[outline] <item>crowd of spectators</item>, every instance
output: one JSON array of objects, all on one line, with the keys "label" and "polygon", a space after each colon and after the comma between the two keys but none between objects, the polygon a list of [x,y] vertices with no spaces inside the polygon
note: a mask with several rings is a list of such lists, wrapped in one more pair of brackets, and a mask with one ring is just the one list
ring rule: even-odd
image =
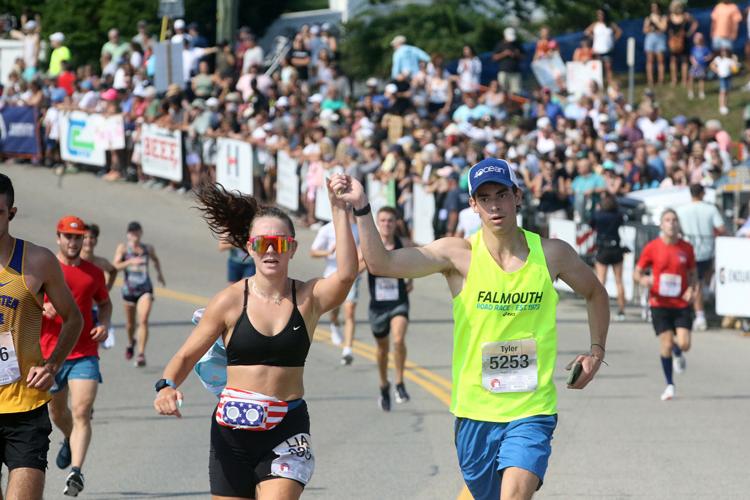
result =
[{"label": "crowd of spectators", "polygon": [[[22,30],[11,35],[24,41],[24,57],[18,59],[2,94],[2,105],[24,103],[42,108],[47,164],[59,163],[57,113],[64,107],[124,115],[128,139],[126,149],[109,153],[104,180],[134,180],[147,186],[186,191],[201,182],[215,180],[216,137],[238,138],[253,143],[255,191],[263,200],[274,200],[276,152],[285,150],[301,164],[301,198],[306,224],[316,224],[313,202],[327,170],[341,169],[363,179],[368,173],[395,184],[396,202],[408,227],[412,221],[413,184],[418,183],[435,195],[435,235],[468,234],[479,226],[467,209],[466,176],[469,166],[487,155],[509,159],[523,183],[533,219],[527,222],[543,230],[549,218],[571,218],[586,222],[602,192],[621,196],[633,191],[699,184],[718,188],[739,160],[747,157],[750,133],[732,139],[719,121],[666,114],[650,90],[633,106],[628,104],[608,61],[620,31],[602,9],[586,31],[589,36],[576,52],[576,60],[600,59],[605,65],[605,84],[577,98],[561,89],[539,88],[519,69],[523,53],[514,28],[503,31],[492,58],[500,69],[494,81],[481,83],[482,65],[473,48],[465,45],[455,73],[447,72],[444,57],[413,47],[403,35],[392,38],[393,67],[389,79],[368,78],[358,93],[339,63],[338,44],[334,26],[305,25],[292,37],[289,50],[269,71],[269,59],[248,28],[239,29],[234,39],[211,46],[197,24],[176,20],[171,27],[170,42],[182,46],[183,79],[160,94],[153,85],[156,37],[142,20],[126,38],[114,27],[101,49],[100,66],[84,65],[73,68],[63,32],[49,36],[49,57],[39,56],[41,19],[22,19]],[[185,131],[185,181],[180,184],[149,178],[140,170],[140,127],[144,122]],[[693,54],[703,46],[701,61],[712,59],[717,70],[736,31],[735,4],[721,2],[715,9],[711,52],[698,38],[688,13],[673,2],[665,25],[656,5],[643,27],[647,35],[682,22],[683,48]],[[558,47],[546,27],[536,43],[535,59],[548,57]],[[649,42],[648,51],[659,53],[660,43]],[[700,79],[692,67],[690,77]]]}]

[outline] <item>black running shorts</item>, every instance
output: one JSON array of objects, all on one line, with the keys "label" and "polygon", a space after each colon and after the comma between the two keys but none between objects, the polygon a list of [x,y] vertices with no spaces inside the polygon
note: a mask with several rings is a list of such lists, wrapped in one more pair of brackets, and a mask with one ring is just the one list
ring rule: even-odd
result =
[{"label": "black running shorts", "polygon": [[405,302],[390,308],[384,309],[379,309],[370,307],[368,311],[368,317],[374,337],[379,338],[383,338],[388,336],[390,332],[390,325],[391,319],[397,316],[404,316],[408,322],[409,316],[409,303]]},{"label": "black running shorts", "polygon": [[679,308],[651,307],[652,318],[652,322],[656,335],[670,330],[674,332],[678,328],[684,328],[690,330],[692,327],[693,315],[691,307]]},{"label": "black running shorts", "polygon": [[47,467],[47,455],[50,443],[49,436],[52,430],[47,408],[47,403],[35,409],[27,412],[0,414],[0,463],[5,463],[9,471],[18,468],[31,468],[45,471]]},{"label": "black running shorts", "polygon": [[314,458],[310,442],[310,422],[306,404],[303,400],[301,405],[288,412],[282,421],[275,428],[265,431],[236,430],[218,424],[213,413],[211,425],[211,440],[209,456],[209,473],[211,494],[219,496],[255,498],[255,488],[259,482],[280,477],[294,480],[305,486],[314,471]]}]

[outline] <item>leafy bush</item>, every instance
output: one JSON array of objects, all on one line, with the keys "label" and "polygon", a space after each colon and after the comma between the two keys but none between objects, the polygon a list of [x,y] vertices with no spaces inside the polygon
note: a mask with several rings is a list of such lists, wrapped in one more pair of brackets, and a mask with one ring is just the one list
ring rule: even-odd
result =
[{"label": "leafy bush", "polygon": [[492,49],[502,35],[503,24],[493,16],[483,15],[472,9],[465,3],[454,0],[436,2],[430,6],[410,5],[384,16],[370,17],[365,13],[345,25],[345,36],[341,43],[342,69],[353,78],[361,79],[374,75],[384,77],[389,75],[393,50],[389,45],[395,35],[405,35],[409,44],[420,47],[431,55],[438,54],[449,60],[460,57],[464,44],[470,44],[477,53]]}]

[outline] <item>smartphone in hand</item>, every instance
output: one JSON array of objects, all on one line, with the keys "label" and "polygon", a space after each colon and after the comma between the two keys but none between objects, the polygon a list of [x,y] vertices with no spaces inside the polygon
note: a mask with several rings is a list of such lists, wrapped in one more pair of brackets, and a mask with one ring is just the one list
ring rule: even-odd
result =
[{"label": "smartphone in hand", "polygon": [[567,381],[567,385],[570,386],[574,385],[580,376],[582,372],[582,363],[579,361],[574,364],[574,365],[570,371]]}]

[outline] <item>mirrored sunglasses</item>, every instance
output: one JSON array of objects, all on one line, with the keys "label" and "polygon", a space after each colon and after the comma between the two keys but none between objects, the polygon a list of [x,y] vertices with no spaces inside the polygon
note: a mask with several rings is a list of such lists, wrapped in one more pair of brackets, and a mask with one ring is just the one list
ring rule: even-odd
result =
[{"label": "mirrored sunglasses", "polygon": [[250,237],[249,242],[253,251],[261,254],[266,252],[269,247],[273,247],[277,253],[284,253],[290,250],[292,245],[296,240],[290,236],[283,236],[261,235],[262,236]]}]

